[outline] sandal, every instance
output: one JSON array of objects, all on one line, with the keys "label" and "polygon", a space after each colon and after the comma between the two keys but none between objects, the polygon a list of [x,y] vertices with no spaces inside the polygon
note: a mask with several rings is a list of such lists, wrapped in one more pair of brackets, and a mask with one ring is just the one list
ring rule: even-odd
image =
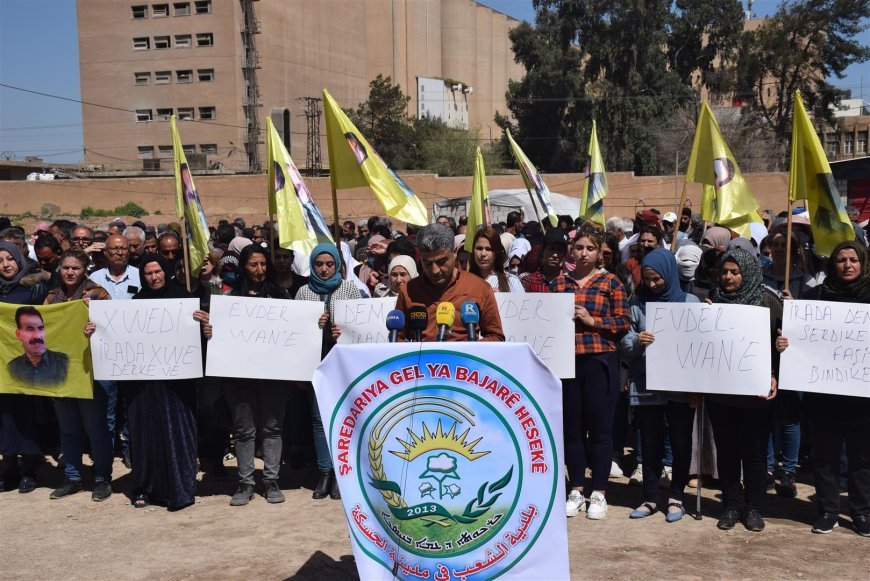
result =
[{"label": "sandal", "polygon": [[144,508],[150,506],[150,500],[147,494],[141,494],[136,496],[132,503],[135,508]]},{"label": "sandal", "polygon": [[[641,519],[650,516],[656,512],[656,507],[652,504],[648,502],[644,502],[639,508],[635,510],[630,513],[629,518],[634,519]],[[647,511],[642,510],[644,507]]]},{"label": "sandal", "polygon": [[[666,522],[671,523],[676,522],[682,519],[686,512],[681,502],[670,502],[668,505],[668,509],[666,513]],[[672,507],[680,509],[678,511],[672,512],[670,510]]]}]

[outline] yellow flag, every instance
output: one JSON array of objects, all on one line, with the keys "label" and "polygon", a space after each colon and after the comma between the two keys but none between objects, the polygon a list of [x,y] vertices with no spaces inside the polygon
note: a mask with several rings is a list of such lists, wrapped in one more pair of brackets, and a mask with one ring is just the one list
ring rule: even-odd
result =
[{"label": "yellow flag", "polygon": [[388,167],[346,115],[325,88],[323,92],[331,182],[334,190],[369,186],[388,215],[404,222],[422,226],[428,224],[428,215],[425,207],[419,199],[396,173]]},{"label": "yellow flag", "polygon": [[549,217],[552,227],[558,226],[558,218],[552,205],[550,197],[550,191],[537,170],[512,137],[510,130],[506,130],[506,134],[510,143],[511,149],[527,189],[535,192],[538,202],[541,206],[544,212]]},{"label": "yellow flag", "polygon": [[795,97],[793,120],[791,163],[789,179],[789,200],[806,199],[814,242],[817,253],[823,256],[829,256],[834,247],[840,242],[855,239],[855,232],[843,205],[823,149],[802,102],[799,90]]},{"label": "yellow flag", "polygon": [[579,217],[585,220],[591,220],[601,224],[605,224],[603,201],[608,191],[604,165],[597,139],[596,121],[593,122],[592,130],[585,168],[585,177],[581,196]]},{"label": "yellow flag", "polygon": [[472,252],[473,246],[473,240],[476,233],[480,228],[491,226],[490,207],[488,197],[488,189],[483,157],[480,147],[477,147],[476,154],[476,158],[471,200],[471,205],[468,216],[466,236],[464,246],[466,251]]},{"label": "yellow flag", "polygon": [[717,122],[708,104],[704,101],[699,117],[685,181],[704,184],[701,213],[703,219],[731,228],[747,238],[751,237],[749,223],[762,221],[758,212],[759,204],[742,176],[738,165],[722,136]]},{"label": "yellow flag", "polygon": [[280,247],[290,248],[306,257],[319,242],[333,242],[327,223],[315,203],[311,193],[280,138],[270,118],[267,118],[268,188],[269,213],[276,216]]},{"label": "yellow flag", "polygon": [[170,126],[172,139],[174,159],[174,168],[176,187],[176,215],[178,219],[184,220],[187,233],[187,241],[191,273],[197,273],[202,266],[209,252],[208,242],[210,235],[207,222],[180,139],[176,126],[175,115],[170,117]]}]

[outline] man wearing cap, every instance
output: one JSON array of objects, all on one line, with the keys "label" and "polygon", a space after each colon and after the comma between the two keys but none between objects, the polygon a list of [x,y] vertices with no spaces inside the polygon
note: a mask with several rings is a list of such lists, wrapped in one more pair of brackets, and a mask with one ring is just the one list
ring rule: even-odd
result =
[{"label": "man wearing cap", "polygon": [[[662,221],[662,228],[665,241],[669,246],[672,243],[674,234],[675,226],[677,219],[676,213],[668,212],[664,214]],[[679,230],[677,230],[677,240],[687,239],[686,233]]]},{"label": "man wearing cap", "polygon": [[550,283],[562,273],[562,266],[568,249],[568,238],[562,229],[554,228],[548,231],[544,238],[539,255],[539,269],[522,277],[521,281],[526,292],[550,292]]},{"label": "man wearing cap", "polygon": [[469,272],[458,269],[453,249],[454,235],[451,227],[435,223],[421,228],[417,237],[422,267],[421,275],[408,282],[400,291],[395,308],[405,314],[406,320],[410,320],[410,312],[414,306],[424,306],[428,315],[428,324],[422,335],[424,341],[434,341],[438,334],[436,312],[440,303],[447,302],[452,304],[455,310],[455,318],[447,336],[447,341],[467,341],[468,334],[459,314],[464,303],[471,302],[478,304],[480,318],[478,326],[481,341],[504,341],[505,338],[493,290],[483,279]]}]

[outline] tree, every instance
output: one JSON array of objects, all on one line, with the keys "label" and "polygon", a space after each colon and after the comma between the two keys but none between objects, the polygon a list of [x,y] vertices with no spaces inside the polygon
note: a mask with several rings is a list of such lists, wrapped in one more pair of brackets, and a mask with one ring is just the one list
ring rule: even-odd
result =
[{"label": "tree", "polygon": [[413,152],[408,150],[408,144],[412,139],[413,134],[412,121],[407,114],[407,107],[411,97],[405,95],[399,85],[393,85],[390,77],[379,75],[369,83],[370,90],[368,99],[360,104],[356,110],[345,110],[350,119],[360,130],[389,167],[397,170],[406,169],[412,164]]}]

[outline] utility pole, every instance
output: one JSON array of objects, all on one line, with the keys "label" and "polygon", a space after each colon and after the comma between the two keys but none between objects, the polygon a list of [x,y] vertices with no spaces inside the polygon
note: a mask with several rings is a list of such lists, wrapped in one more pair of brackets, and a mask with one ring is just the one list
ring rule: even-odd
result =
[{"label": "utility pole", "polygon": [[306,103],[305,111],[307,140],[306,157],[306,169],[309,176],[314,177],[321,176],[322,170],[320,128],[320,118],[322,113],[321,106],[322,99],[317,97],[302,97],[297,99]]},{"label": "utility pole", "polygon": [[253,4],[254,0],[240,0],[244,16],[241,33],[242,33],[244,53],[242,64],[246,88],[243,104],[247,125],[245,147],[248,159],[248,170],[252,173],[260,173],[262,169],[259,152],[260,132],[259,118],[260,94],[257,78],[257,71],[261,66],[254,38],[257,34],[261,33],[260,23],[256,18]]}]

